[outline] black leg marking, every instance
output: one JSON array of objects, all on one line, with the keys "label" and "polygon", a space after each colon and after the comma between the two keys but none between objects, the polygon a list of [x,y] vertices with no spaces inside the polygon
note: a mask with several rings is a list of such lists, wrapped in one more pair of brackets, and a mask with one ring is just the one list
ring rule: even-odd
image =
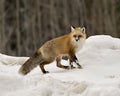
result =
[{"label": "black leg marking", "polygon": [[74,54],[72,61],[73,59],[73,63],[74,62],[77,64],[78,68],[82,68],[82,66],[80,65],[78,60],[76,56]]},{"label": "black leg marking", "polygon": [[70,65],[71,69],[72,69],[76,68],[73,66],[73,62],[70,58]]}]

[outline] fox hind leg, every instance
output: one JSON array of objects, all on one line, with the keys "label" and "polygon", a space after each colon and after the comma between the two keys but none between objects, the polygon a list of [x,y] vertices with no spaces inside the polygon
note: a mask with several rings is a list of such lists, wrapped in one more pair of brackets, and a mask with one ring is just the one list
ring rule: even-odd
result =
[{"label": "fox hind leg", "polygon": [[57,57],[56,60],[57,67],[59,67],[65,69],[69,69],[69,66],[65,66],[61,64],[61,57]]},{"label": "fox hind leg", "polygon": [[52,62],[44,62],[39,64],[41,71],[45,74],[50,72],[48,71],[46,71],[44,67],[46,65]]}]

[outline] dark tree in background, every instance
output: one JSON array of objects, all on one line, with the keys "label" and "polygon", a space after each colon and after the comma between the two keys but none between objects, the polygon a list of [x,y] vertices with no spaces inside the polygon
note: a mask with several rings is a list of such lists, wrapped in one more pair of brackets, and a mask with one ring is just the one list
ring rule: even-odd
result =
[{"label": "dark tree in background", "polygon": [[46,41],[58,36],[65,34],[69,32],[70,32],[70,27],[71,25],[76,27],[80,26],[84,26],[86,27],[88,36],[100,34],[104,34],[109,35],[116,37],[120,37],[120,7],[120,0],[0,0],[0,52],[3,53],[11,55],[24,56],[28,56],[30,55]]}]

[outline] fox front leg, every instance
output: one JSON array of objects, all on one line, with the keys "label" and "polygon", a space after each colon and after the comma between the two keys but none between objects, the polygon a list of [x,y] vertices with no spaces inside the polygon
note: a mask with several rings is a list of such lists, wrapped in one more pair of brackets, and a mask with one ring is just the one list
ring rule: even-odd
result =
[{"label": "fox front leg", "polygon": [[76,68],[73,66],[73,61],[70,57],[69,60],[70,68],[72,69]]},{"label": "fox front leg", "polygon": [[82,66],[80,65],[78,60],[76,56],[75,55],[71,57],[73,58],[71,59],[73,63],[74,61],[78,67],[78,68],[82,68]]}]

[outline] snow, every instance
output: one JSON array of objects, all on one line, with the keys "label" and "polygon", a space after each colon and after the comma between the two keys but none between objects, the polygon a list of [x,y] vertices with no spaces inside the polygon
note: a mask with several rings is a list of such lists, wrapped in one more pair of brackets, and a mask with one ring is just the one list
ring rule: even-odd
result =
[{"label": "snow", "polygon": [[[77,56],[83,68],[83,69],[77,69],[66,70],[56,67],[55,62],[51,63],[53,64],[46,65],[46,70],[51,72],[48,74],[43,75],[39,67],[36,68],[27,75],[25,76],[21,76],[18,72],[19,69],[21,65],[22,64],[29,58],[27,57],[16,57],[5,55],[0,53],[0,96],[120,96],[120,39],[111,37],[112,36],[104,35],[95,35],[97,36],[92,36],[87,39],[85,45],[82,50],[77,53]],[[62,64],[68,65],[68,61],[67,61],[62,60]],[[9,66],[12,65],[14,66]]]}]

